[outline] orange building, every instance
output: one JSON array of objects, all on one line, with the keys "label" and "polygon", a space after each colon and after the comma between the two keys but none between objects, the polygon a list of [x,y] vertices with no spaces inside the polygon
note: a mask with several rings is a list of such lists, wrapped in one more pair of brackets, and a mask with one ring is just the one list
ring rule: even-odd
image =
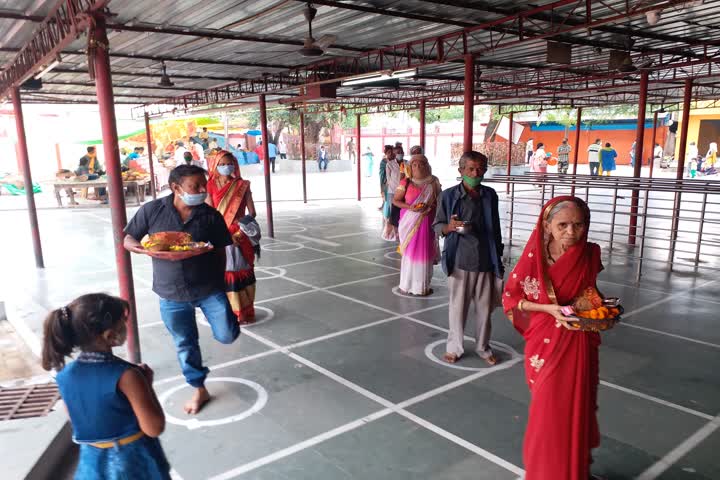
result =
[{"label": "orange building", "polygon": [[[578,164],[587,164],[587,149],[589,145],[599,138],[604,146],[608,141],[618,154],[616,161],[618,165],[629,164],[631,147],[636,138],[636,121],[627,119],[606,121],[602,123],[585,122],[581,123]],[[535,149],[539,143],[544,143],[546,151],[556,155],[557,149],[566,135],[566,128],[561,124],[553,122],[529,123],[522,122],[526,128],[523,131],[520,141],[525,142],[532,138]],[[648,159],[651,158],[654,145],[652,143],[652,119],[645,123],[644,145],[643,149],[644,165],[648,165]],[[668,133],[668,127],[661,125],[659,119],[656,137],[656,143],[664,146]],[[567,134],[569,144],[574,147],[576,127],[572,125]],[[573,152],[570,156],[571,163],[573,158]]]}]

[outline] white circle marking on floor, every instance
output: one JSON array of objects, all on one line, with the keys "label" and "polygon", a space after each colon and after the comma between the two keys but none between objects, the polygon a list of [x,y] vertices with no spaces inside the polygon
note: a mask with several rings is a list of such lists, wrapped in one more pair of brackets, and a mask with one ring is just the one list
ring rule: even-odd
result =
[{"label": "white circle marking on floor", "polygon": [[508,345],[500,342],[490,341],[491,346],[495,349],[509,354],[511,358],[507,360],[500,362],[493,366],[483,367],[469,367],[456,364],[451,364],[439,358],[434,354],[434,350],[438,345],[446,343],[446,340],[438,340],[426,346],[425,351],[425,355],[432,361],[445,367],[450,368],[467,371],[475,371],[473,372],[485,371],[490,372],[509,368],[522,360],[523,356],[518,353],[518,352]]},{"label": "white circle marking on floor", "polygon": [[242,384],[254,390],[257,394],[257,399],[253,405],[248,409],[240,413],[222,418],[211,420],[201,420],[197,418],[181,419],[173,416],[164,408],[164,404],[171,395],[185,388],[190,388],[190,385],[184,383],[174,387],[162,393],[158,399],[166,414],[166,418],[168,422],[176,425],[184,426],[190,430],[205,427],[211,427],[241,421],[264,408],[268,399],[268,393],[263,387],[255,382],[235,377],[217,377],[215,378],[206,378],[205,383],[216,383],[225,382]]}]

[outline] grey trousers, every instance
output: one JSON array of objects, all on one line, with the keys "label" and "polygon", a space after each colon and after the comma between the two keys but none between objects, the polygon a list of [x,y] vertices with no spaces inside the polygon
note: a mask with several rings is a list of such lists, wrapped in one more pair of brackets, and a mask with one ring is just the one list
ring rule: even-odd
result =
[{"label": "grey trousers", "polygon": [[475,351],[484,360],[493,354],[489,344],[491,332],[491,314],[494,307],[494,296],[495,275],[491,272],[469,272],[455,268],[452,274],[448,277],[449,297],[449,332],[447,342],[446,352],[460,356],[464,353],[463,341],[465,328],[470,305],[473,304],[475,309],[475,338],[476,342]]}]

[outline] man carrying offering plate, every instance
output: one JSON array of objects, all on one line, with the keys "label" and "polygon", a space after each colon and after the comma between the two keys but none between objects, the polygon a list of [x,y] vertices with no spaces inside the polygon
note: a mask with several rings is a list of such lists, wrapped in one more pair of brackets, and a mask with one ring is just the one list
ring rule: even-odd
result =
[{"label": "man carrying offering plate", "polygon": [[[205,203],[207,182],[204,170],[194,165],[180,165],[170,173],[169,182],[173,194],[142,205],[125,229],[124,247],[129,251],[140,254],[147,254],[153,257],[153,290],[160,298],[161,319],[173,338],[182,372],[188,384],[195,388],[195,392],[184,408],[188,414],[195,414],[211,399],[204,383],[210,369],[203,367],[195,311],[196,306],[200,308],[210,324],[215,339],[224,344],[230,344],[240,335],[240,329],[225,292],[225,246],[232,244],[232,238],[220,213]],[[140,242],[146,235],[150,236],[143,246]]]}]

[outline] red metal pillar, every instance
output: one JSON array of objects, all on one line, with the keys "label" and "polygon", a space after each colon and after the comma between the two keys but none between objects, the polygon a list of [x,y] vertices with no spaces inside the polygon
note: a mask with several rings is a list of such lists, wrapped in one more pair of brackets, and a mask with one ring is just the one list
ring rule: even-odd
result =
[{"label": "red metal pillar", "polygon": [[92,46],[95,76],[97,100],[100,114],[104,156],[106,165],[113,232],[120,296],[128,301],[130,306],[127,334],[127,353],[131,362],[137,363],[141,362],[141,353],[137,320],[134,286],[130,253],[123,246],[124,234],[123,230],[127,223],[127,219],[118,142],[108,47],[105,18],[98,14],[95,18],[95,27],[91,29],[90,42]]},{"label": "red metal pillar", "polygon": [[468,53],[465,57],[464,99],[464,133],[463,148],[464,152],[472,151],[473,129],[474,92],[474,86],[475,82],[474,75],[474,57]]},{"label": "red metal pillar", "polygon": [[357,168],[357,200],[360,201],[361,199],[361,156],[360,158],[361,150],[361,114],[356,114],[356,133],[357,139],[356,146]]},{"label": "red metal pillar", "polygon": [[657,142],[657,131],[658,111],[655,111],[654,114],[653,119],[652,142],[651,146],[652,150],[651,158],[649,168],[649,177],[651,178],[653,177],[654,161],[654,157],[655,146]]},{"label": "red metal pillar", "polygon": [[44,268],[44,262],[35,202],[33,189],[33,185],[25,132],[23,115],[19,87],[14,87],[12,95],[12,100],[15,117],[17,133],[17,147],[18,159],[21,166],[21,170],[23,174],[27,205],[34,253],[37,268]]},{"label": "red metal pillar", "polygon": [[[633,177],[638,180],[641,176],[641,170],[642,166],[646,108],[649,76],[649,72],[645,70],[641,72],[640,93],[636,131],[635,150],[634,154],[635,158]],[[637,218],[639,202],[639,190],[633,189],[631,196],[631,203],[629,223],[629,236],[628,243],[635,246],[638,220]]]},{"label": "red metal pillar", "polygon": [[62,161],[61,156],[60,147],[58,143],[55,143],[55,148],[56,158],[58,170],[60,170],[63,168],[62,165]]},{"label": "red metal pillar", "polygon": [[[511,175],[512,159],[512,152],[513,126],[514,112],[511,111],[509,114],[509,126],[508,143],[507,166],[507,176]],[[510,183],[506,183],[506,193],[510,194],[510,190],[511,186]]]},{"label": "red metal pillar", "polygon": [[[692,98],[692,90],[693,82],[691,78],[685,79],[681,128],[677,166],[676,179],[680,181],[683,179],[684,175],[685,162],[690,112],[690,106]],[[671,234],[669,252],[669,260],[671,263],[671,269],[674,258],[676,243],[678,234],[680,207],[681,209],[681,192],[675,193],[671,227]],[[677,186],[682,186],[679,182]]]},{"label": "red metal pillar", "polygon": [[264,93],[259,96],[260,117],[264,160],[263,160],[265,180],[266,200],[267,223],[268,229],[268,236],[274,239],[274,228],[272,208],[271,187],[271,182],[270,177],[271,169],[269,157],[269,150],[267,124],[266,98]]},{"label": "red metal pillar", "polygon": [[420,145],[423,151],[423,154],[426,154],[426,102],[423,98],[420,102],[419,120],[420,128],[419,132],[420,140]]},{"label": "red metal pillar", "polygon": [[[573,176],[577,175],[577,171],[579,155],[579,150],[581,131],[582,107],[578,107],[577,110],[575,139],[573,149]],[[574,196],[575,194],[575,178],[573,178],[573,185],[571,189],[571,195]]]},{"label": "red metal pillar", "polygon": [[303,202],[307,204],[307,193],[306,170],[306,162],[305,139],[305,134],[304,113],[300,113],[300,141],[301,163],[302,176],[303,196]]},{"label": "red metal pillar", "polygon": [[151,132],[150,127],[149,116],[147,112],[144,113],[147,143],[149,166],[151,182],[151,192],[153,199],[157,198],[154,167],[153,160],[152,151],[152,147]]},{"label": "red metal pillar", "polygon": [[685,161],[689,123],[690,109],[690,105],[692,97],[692,79],[687,78],[685,82],[683,102],[683,107],[681,125],[681,131],[679,147],[679,155],[676,176],[676,180],[682,180],[684,176]]}]

